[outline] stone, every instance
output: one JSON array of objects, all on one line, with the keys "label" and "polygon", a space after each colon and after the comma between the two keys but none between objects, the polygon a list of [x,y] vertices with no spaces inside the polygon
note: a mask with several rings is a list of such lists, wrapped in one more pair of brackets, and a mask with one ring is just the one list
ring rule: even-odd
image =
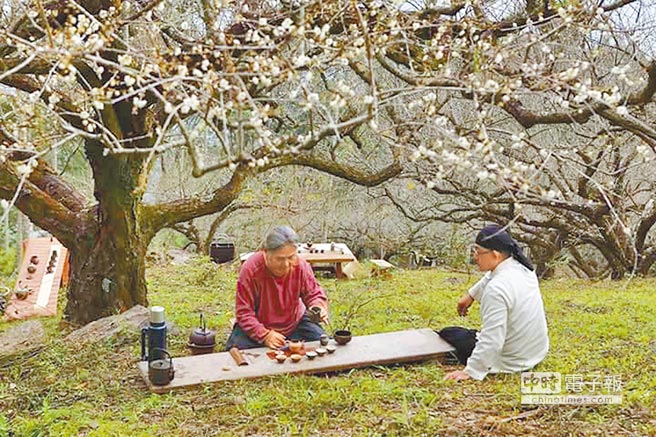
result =
[{"label": "stone", "polygon": [[119,333],[122,329],[126,328],[130,331],[136,332],[140,332],[141,328],[148,321],[149,315],[149,309],[140,305],[136,305],[127,311],[117,315],[110,316],[91,322],[83,327],[72,332],[64,339],[69,343],[84,344],[89,342],[112,337]]},{"label": "stone", "polygon": [[[126,312],[116,315],[110,316],[91,322],[83,327],[72,332],[65,338],[66,342],[83,345],[91,341],[106,339],[113,337],[126,328],[129,332],[140,333],[142,327],[147,325],[149,317],[149,309],[140,305],[136,305]],[[167,322],[168,335],[175,336],[180,334],[178,327],[171,322]]]},{"label": "stone", "polygon": [[175,265],[182,265],[187,264],[190,259],[195,256],[195,254],[181,249],[172,249],[167,252],[167,256],[170,260],[170,264]]},{"label": "stone", "polygon": [[32,320],[24,322],[0,334],[0,361],[13,356],[30,353],[43,348],[45,340],[45,333],[41,322]]}]

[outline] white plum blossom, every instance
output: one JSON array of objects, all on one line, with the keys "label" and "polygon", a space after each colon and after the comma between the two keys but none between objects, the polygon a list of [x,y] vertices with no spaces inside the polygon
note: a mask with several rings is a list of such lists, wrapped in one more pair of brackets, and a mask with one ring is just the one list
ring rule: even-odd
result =
[{"label": "white plum blossom", "polygon": [[133,99],[133,106],[140,109],[146,106],[148,101],[137,96],[136,95]]},{"label": "white plum blossom", "polygon": [[616,109],[617,114],[622,115],[620,116],[625,116],[629,114],[627,107],[622,105],[623,106],[618,106]]},{"label": "white plum blossom", "polygon": [[309,63],[310,59],[310,58],[303,54],[301,54],[295,59],[294,64],[296,68],[298,68],[303,67]]},{"label": "white plum blossom", "polygon": [[133,60],[131,55],[127,54],[121,54],[117,58],[120,65],[127,66],[131,65]]},{"label": "white plum blossom", "polygon": [[185,114],[192,110],[197,110],[199,103],[200,103],[196,95],[192,95],[185,98],[180,108],[180,111],[184,114]]}]

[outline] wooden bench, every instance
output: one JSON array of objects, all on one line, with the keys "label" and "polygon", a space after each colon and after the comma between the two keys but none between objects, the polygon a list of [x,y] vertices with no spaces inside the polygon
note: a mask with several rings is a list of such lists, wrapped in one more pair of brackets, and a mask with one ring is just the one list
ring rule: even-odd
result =
[{"label": "wooden bench", "polygon": [[383,277],[387,277],[391,276],[389,271],[394,268],[394,265],[383,259],[371,259],[370,261],[373,265],[371,272],[372,277],[382,276]]}]

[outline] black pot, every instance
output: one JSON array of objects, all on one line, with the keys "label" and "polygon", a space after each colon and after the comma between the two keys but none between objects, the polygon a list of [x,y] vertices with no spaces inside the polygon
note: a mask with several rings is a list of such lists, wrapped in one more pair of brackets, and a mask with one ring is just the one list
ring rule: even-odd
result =
[{"label": "black pot", "polygon": [[210,245],[209,254],[212,261],[219,264],[231,261],[234,259],[235,253],[235,247],[233,243],[212,242]]}]

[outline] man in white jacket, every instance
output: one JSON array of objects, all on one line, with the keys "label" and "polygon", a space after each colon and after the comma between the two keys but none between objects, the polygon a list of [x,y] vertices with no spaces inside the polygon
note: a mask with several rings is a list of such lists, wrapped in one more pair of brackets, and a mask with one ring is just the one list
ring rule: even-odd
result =
[{"label": "man in white jacket", "polygon": [[460,315],[464,317],[474,300],[479,301],[481,308],[482,327],[478,335],[473,351],[467,360],[465,369],[452,372],[446,375],[444,379],[455,380],[463,380],[471,378],[482,381],[488,373],[507,373],[524,371],[532,368],[544,359],[549,349],[549,343],[545,313],[537,278],[532,266],[517,244],[500,225],[491,225],[484,228],[477,236],[473,256],[480,270],[486,272],[483,278],[476,284],[459,300],[457,308]]}]

